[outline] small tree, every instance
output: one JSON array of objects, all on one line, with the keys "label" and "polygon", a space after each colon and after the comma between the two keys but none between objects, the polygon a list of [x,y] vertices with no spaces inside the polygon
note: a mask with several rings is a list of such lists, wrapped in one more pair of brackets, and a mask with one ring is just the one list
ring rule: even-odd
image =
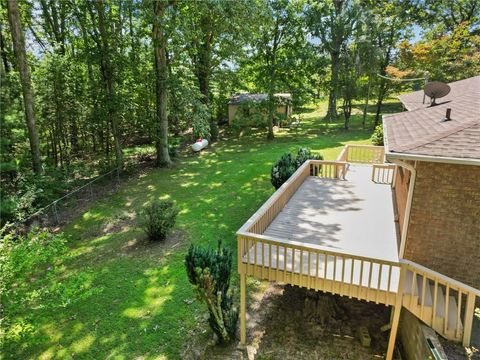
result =
[{"label": "small tree", "polygon": [[194,290],[198,299],[207,305],[210,316],[209,319],[209,325],[222,343],[229,342],[235,338],[236,329],[238,317],[238,312],[233,303],[232,297],[229,291],[232,260],[232,253],[230,249],[221,246],[220,241],[216,250],[193,245],[191,245],[185,259],[185,264],[187,273],[190,283],[194,286]]},{"label": "small tree", "polygon": [[140,219],[139,223],[140,227],[144,230],[150,240],[156,241],[160,240],[160,241],[164,240],[173,227],[174,227],[179,210],[175,205],[175,203],[171,200],[157,200],[148,205],[139,215]]},{"label": "small tree", "polygon": [[375,129],[370,139],[373,145],[379,146],[383,146],[384,145],[383,126],[382,124],[379,124]]}]

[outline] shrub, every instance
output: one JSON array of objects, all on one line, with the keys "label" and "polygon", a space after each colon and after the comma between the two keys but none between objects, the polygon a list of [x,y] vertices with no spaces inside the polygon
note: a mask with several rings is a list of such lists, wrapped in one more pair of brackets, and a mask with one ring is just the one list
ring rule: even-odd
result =
[{"label": "shrub", "polygon": [[306,160],[313,159],[319,160],[324,158],[319,154],[315,154],[311,152],[311,149],[307,148],[300,148],[297,153],[295,158],[291,153],[287,153],[283,154],[279,160],[273,165],[271,172],[271,183],[277,190]]},{"label": "shrub", "polygon": [[156,241],[160,240],[164,240],[170,231],[174,226],[179,210],[171,200],[157,200],[148,205],[139,215],[140,219],[140,224],[150,240]]},{"label": "shrub", "polygon": [[320,154],[316,154],[312,153],[310,148],[299,148],[295,161],[297,169],[298,168],[306,161],[311,159],[316,160],[323,160],[323,156]]},{"label": "shrub", "polygon": [[190,283],[194,286],[194,290],[198,300],[206,304],[209,312],[209,325],[221,342],[225,343],[233,340],[235,336],[238,317],[238,310],[234,307],[231,293],[229,292],[232,258],[232,253],[230,249],[221,246],[220,241],[216,250],[193,245],[191,245],[185,259],[185,264],[187,273]]},{"label": "shrub", "polygon": [[170,139],[169,138],[168,149],[169,155],[171,159],[173,159],[177,157],[180,149],[180,142],[178,139],[174,138]]},{"label": "shrub", "polygon": [[371,137],[371,141],[373,145],[379,146],[383,146],[384,144],[383,127],[382,123],[375,128],[375,129]]},{"label": "shrub", "polygon": [[284,153],[281,157],[273,166],[271,172],[271,184],[277,189],[297,170],[295,159],[291,153]]},{"label": "shrub", "polygon": [[4,228],[0,232],[0,301],[2,305],[2,328],[5,341],[17,341],[30,333],[40,330],[38,322],[33,321],[32,316],[17,316],[25,312],[25,309],[35,309],[48,308],[53,312],[58,311],[77,301],[102,292],[103,288],[95,284],[95,274],[90,270],[70,272],[66,272],[62,262],[69,257],[68,251],[67,240],[63,234],[53,234],[47,231],[35,229],[24,235],[18,235],[13,232],[6,232]]}]

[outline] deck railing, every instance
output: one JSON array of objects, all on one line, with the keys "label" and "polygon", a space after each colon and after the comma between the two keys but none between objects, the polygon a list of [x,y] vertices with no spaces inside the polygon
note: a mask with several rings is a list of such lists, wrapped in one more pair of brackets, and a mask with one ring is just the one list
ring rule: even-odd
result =
[{"label": "deck railing", "polygon": [[373,164],[372,167],[372,181],[376,183],[383,184],[388,184],[393,185],[395,177],[396,165],[390,164]]},{"label": "deck railing", "polygon": [[345,153],[343,150],[337,159],[337,160],[346,161],[352,163],[372,163],[379,164],[384,163],[384,154],[385,154],[383,146],[364,145],[358,144],[349,144],[344,147]]},{"label": "deck railing", "polygon": [[342,162],[334,161],[312,160],[307,160],[264,204],[244,225],[240,230],[257,234],[262,234],[282,209],[303,182],[309,176],[315,176],[325,178],[344,178],[347,164]]},{"label": "deck railing", "polygon": [[400,274],[400,266],[397,262],[337,252],[315,244],[305,244],[300,242],[269,237],[264,235],[238,232],[239,272],[271,281],[277,281],[321,291],[372,301],[389,305],[395,304]]},{"label": "deck railing", "polygon": [[403,305],[423,321],[440,333],[447,334],[463,342],[464,346],[468,346],[470,342],[471,332],[474,313],[475,302],[476,296],[480,297],[480,291],[467,285],[432,270],[423,266],[405,259],[399,260],[406,272],[408,280],[404,291],[403,300]]}]

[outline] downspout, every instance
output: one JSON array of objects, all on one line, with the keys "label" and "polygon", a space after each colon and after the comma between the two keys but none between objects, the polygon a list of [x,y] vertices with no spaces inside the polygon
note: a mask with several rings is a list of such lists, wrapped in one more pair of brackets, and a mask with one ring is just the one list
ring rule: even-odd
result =
[{"label": "downspout", "polygon": [[396,159],[388,159],[388,161],[404,168],[410,171],[411,173],[409,184],[406,207],[405,212],[403,225],[401,235],[401,240],[399,254],[399,258],[403,258],[405,249],[409,224],[413,194],[415,184],[416,176],[416,166],[417,162],[415,161],[414,165],[409,164],[402,160]]}]

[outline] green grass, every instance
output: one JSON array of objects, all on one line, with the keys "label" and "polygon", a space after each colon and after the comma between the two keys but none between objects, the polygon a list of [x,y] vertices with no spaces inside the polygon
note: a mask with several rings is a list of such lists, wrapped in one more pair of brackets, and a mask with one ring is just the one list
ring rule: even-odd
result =
[{"label": "green grass", "polygon": [[[177,359],[188,342],[194,337],[209,337],[205,308],[196,301],[189,305],[184,301],[193,299],[193,292],[185,274],[183,262],[185,252],[191,242],[214,246],[219,239],[236,251],[235,232],[274,191],[269,180],[272,163],[285,151],[296,151],[299,146],[307,146],[324,155],[325,159],[334,159],[345,143],[368,143],[371,132],[371,113],[368,118],[369,130],[361,130],[360,125],[361,115],[353,116],[350,132],[343,131],[341,123],[326,124],[321,120],[324,104],[318,109],[306,109],[302,126],[298,133],[282,129],[273,142],[264,139],[265,134],[254,133],[241,138],[218,142],[198,155],[183,154],[171,169],[154,169],[123,185],[119,191],[98,201],[86,212],[73,221],[64,231],[69,238],[70,258],[65,264],[65,277],[88,271],[90,286],[98,290],[89,297],[74,302],[61,310],[27,309],[18,318],[25,318],[35,326],[36,331],[17,341],[6,340],[3,355],[8,358],[21,358],[146,359]],[[152,199],[170,197],[181,207],[175,236],[164,245],[144,243],[144,234],[135,226],[135,212]],[[233,287],[237,288],[238,280],[236,275],[233,280]]]}]

